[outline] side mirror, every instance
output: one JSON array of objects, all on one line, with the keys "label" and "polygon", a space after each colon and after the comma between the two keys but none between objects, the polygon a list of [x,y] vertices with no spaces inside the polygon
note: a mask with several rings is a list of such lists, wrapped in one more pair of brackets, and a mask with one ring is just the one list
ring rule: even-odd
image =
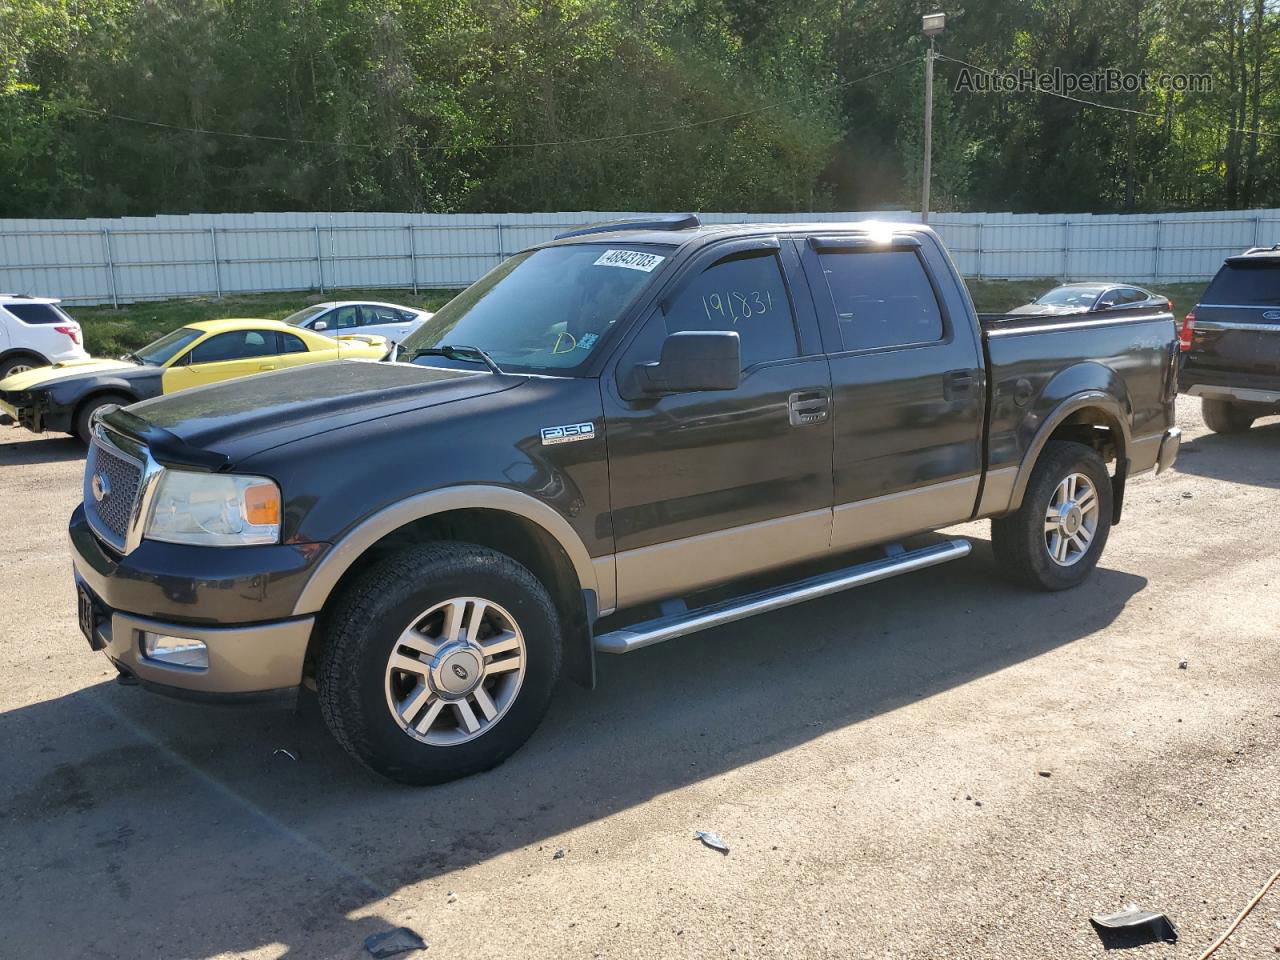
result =
[{"label": "side mirror", "polygon": [[724,391],[736,389],[740,383],[741,349],[739,334],[734,331],[684,331],[668,335],[663,343],[660,358],[657,362],[637,364],[628,374],[625,395],[636,396],[657,396],[680,393],[710,391]]},{"label": "side mirror", "polygon": [[315,323],[312,327],[313,330],[318,331],[323,331],[328,329],[328,322],[321,320]]}]

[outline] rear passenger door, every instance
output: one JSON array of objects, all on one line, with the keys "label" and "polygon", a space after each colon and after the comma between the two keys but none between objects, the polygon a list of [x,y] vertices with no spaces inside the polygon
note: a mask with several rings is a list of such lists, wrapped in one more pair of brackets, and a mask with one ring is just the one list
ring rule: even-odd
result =
[{"label": "rear passenger door", "polygon": [[354,332],[385,337],[393,343],[397,343],[412,329],[411,323],[402,312],[392,307],[382,305],[364,304],[360,306],[361,324],[359,330]]},{"label": "rear passenger door", "polygon": [[[829,376],[809,295],[791,247],[772,238],[716,243],[696,256],[641,323],[637,335],[622,351],[611,376],[603,381],[619,605],[666,596],[685,594],[715,582],[824,553],[828,547],[832,493]],[[626,400],[618,393],[617,380],[638,363],[655,361],[670,332],[736,330],[741,341],[742,375],[737,389]]]},{"label": "rear passenger door", "polygon": [[832,542],[835,550],[870,544],[968,519],[974,511],[980,486],[985,369],[969,309],[942,250],[909,234],[885,244],[862,236],[809,237],[802,254],[830,358],[833,396],[835,505]]}]

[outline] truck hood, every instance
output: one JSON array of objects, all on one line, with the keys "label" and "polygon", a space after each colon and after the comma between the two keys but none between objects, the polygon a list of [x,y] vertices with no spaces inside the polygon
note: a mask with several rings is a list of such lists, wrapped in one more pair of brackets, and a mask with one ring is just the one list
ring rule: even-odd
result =
[{"label": "truck hood", "polygon": [[0,391],[23,391],[65,378],[104,371],[136,368],[138,365],[128,361],[88,358],[86,359],[66,361],[21,372],[0,381]]},{"label": "truck hood", "polygon": [[184,447],[219,453],[234,462],[275,446],[354,424],[419,409],[490,394],[514,387],[528,378],[367,360],[341,360],[304,366],[193,389],[132,405],[122,415],[112,414],[107,422],[137,436],[136,421],[142,421],[178,440]]}]

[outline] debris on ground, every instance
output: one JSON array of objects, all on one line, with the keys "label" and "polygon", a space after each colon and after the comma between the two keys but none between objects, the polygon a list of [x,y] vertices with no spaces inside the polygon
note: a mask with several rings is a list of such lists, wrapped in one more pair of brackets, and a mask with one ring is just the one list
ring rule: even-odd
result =
[{"label": "debris on ground", "polygon": [[704,845],[725,855],[729,854],[730,848],[720,836],[714,832],[702,831],[696,831],[696,836]]},{"label": "debris on ground", "polygon": [[1049,778],[1052,776],[1052,772],[1047,770],[1041,770],[1037,772],[1039,776],[1045,778]]},{"label": "debris on ground", "polygon": [[282,755],[294,761],[298,760],[297,756],[289,750],[284,748],[278,748],[273,751],[273,757],[276,756]]},{"label": "debris on ground", "polygon": [[1106,949],[1126,948],[1156,942],[1177,943],[1178,933],[1173,923],[1164,914],[1143,910],[1131,903],[1121,911],[1113,914],[1092,916],[1090,920],[1101,938]]},{"label": "debris on ground", "polygon": [[427,945],[419,935],[407,927],[398,927],[391,930],[369,936],[364,940],[364,947],[374,958],[386,958],[411,951],[427,949]]},{"label": "debris on ground", "polygon": [[566,856],[566,852],[564,848],[558,848],[553,855],[553,860],[558,860],[562,859]]},{"label": "debris on ground", "polygon": [[1189,665],[1189,661],[1184,659],[1180,661],[1178,666],[1180,670],[1184,670],[1188,669]]}]

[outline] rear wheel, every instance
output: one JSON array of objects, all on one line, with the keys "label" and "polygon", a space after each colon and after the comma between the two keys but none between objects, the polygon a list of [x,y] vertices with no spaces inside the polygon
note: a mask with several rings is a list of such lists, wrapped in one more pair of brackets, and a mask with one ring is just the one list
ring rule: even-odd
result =
[{"label": "rear wheel", "polygon": [[104,394],[91,398],[83,403],[75,415],[73,425],[74,434],[87,445],[92,441],[92,425],[94,415],[108,406],[124,406],[134,402],[134,398],[121,394]]},{"label": "rear wheel", "polygon": [[29,354],[15,354],[0,360],[0,381],[10,376],[43,366],[48,366],[47,362],[35,355]]},{"label": "rear wheel", "polygon": [[1055,442],[1046,447],[1033,471],[1018,512],[992,522],[992,544],[995,557],[1004,574],[1014,581],[1036,589],[1053,591],[1070,588],[1082,582],[1096,566],[1108,538],[1112,517],[1112,486],[1104,461],[1092,447],[1072,442]]},{"label": "rear wheel", "polygon": [[1202,414],[1207,426],[1216,433],[1229,434],[1247,431],[1252,425],[1258,415],[1246,404],[1224,400],[1208,398],[1202,398]]},{"label": "rear wheel", "polygon": [[560,622],[547,591],[528,569],[497,551],[463,543],[435,543],[407,549],[376,564],[345,591],[333,613],[319,669],[318,690],[323,717],[339,743],[360,762],[386,777],[409,784],[441,783],[488,769],[502,762],[528,739],[544,715],[561,668]]}]

